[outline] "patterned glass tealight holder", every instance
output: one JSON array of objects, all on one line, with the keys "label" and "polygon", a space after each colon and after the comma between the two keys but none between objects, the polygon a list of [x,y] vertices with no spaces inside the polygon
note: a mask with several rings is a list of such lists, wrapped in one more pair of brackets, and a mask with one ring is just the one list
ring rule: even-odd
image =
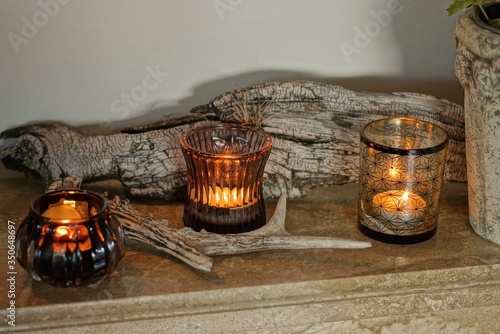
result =
[{"label": "patterned glass tealight holder", "polygon": [[359,178],[358,223],[360,230],[366,235],[376,240],[389,243],[406,244],[421,242],[431,238],[436,233],[446,157],[448,136],[445,130],[435,124],[411,118],[388,118],[374,121],[365,125],[361,131]]},{"label": "patterned glass tealight holder", "polygon": [[263,131],[256,128],[232,124],[222,124],[196,128],[183,135],[180,142],[187,166],[188,178],[188,197],[183,216],[184,225],[192,228],[197,231],[204,230],[216,233],[241,233],[257,229],[266,223],[264,198],[262,194],[262,186],[264,169],[271,150],[272,142],[271,137]]}]

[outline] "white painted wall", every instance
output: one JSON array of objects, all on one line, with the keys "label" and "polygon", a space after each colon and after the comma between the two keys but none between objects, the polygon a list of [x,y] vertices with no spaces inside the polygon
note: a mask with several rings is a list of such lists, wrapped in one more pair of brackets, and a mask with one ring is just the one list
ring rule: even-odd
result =
[{"label": "white painted wall", "polygon": [[[157,120],[166,114],[189,111],[192,107],[205,103],[219,94],[242,86],[273,80],[309,79],[338,84],[357,90],[386,91],[414,91],[462,102],[462,92],[453,71],[454,58],[453,31],[457,17],[448,17],[445,10],[450,1],[426,0],[315,0],[187,0],[143,1],[121,0],[96,1],[44,0],[34,1],[2,0],[0,4],[0,70],[2,82],[0,86],[1,131],[32,122],[56,121],[79,127],[86,127],[91,133],[110,133],[126,125],[143,124]],[[2,147],[10,145],[13,141],[3,140]],[[2,176],[12,175],[0,169]]]}]

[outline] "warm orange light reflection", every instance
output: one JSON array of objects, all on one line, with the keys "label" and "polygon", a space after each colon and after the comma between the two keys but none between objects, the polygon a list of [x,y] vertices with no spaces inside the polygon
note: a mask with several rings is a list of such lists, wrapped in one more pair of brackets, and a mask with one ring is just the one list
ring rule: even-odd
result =
[{"label": "warm orange light reflection", "polygon": [[67,240],[72,239],[72,229],[66,226],[59,226],[55,229],[54,238],[58,239],[62,239],[63,238]]},{"label": "warm orange light reflection", "polygon": [[388,212],[393,213],[409,213],[417,211],[422,210],[426,207],[426,202],[418,195],[405,191],[394,190],[392,191],[387,191],[377,194],[373,199],[373,204],[378,207]]},{"label": "warm orange light reflection", "polygon": [[225,208],[230,207],[234,207],[239,205],[243,205],[243,198],[244,196],[243,189],[224,187],[223,188],[216,186],[215,189],[210,188],[209,198],[208,205],[212,206]]},{"label": "warm orange light reflection", "polygon": [[59,226],[54,230],[53,247],[53,252],[64,252],[68,249],[72,252],[74,252],[77,246],[81,251],[85,251],[91,249],[92,246],[91,241],[87,227],[82,225],[77,225],[75,226]]},{"label": "warm orange light reflection", "polygon": [[79,219],[84,218],[88,216],[88,202],[80,201],[61,199],[57,203],[49,205],[49,206],[41,215],[47,218],[61,219],[63,223],[70,223],[74,219]]},{"label": "warm orange light reflection", "polygon": [[391,166],[389,169],[389,174],[391,178],[397,178],[399,175],[399,169],[395,166]]}]

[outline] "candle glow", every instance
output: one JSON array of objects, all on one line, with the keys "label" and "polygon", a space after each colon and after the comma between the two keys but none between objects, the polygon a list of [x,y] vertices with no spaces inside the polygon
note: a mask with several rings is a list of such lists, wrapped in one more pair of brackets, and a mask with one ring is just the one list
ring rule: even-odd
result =
[{"label": "candle glow", "polygon": [[233,188],[216,186],[214,191],[211,187],[210,189],[208,205],[221,208],[227,208],[239,206],[243,205],[244,192],[243,188],[239,189],[235,187]]},{"label": "candle glow", "polygon": [[186,161],[188,176],[188,200],[184,208],[183,221],[185,225],[192,228],[196,231],[204,230],[217,233],[240,233],[256,229],[265,224],[265,208],[262,194],[262,179],[265,165],[269,156],[272,143],[271,137],[261,130],[241,125],[222,124],[205,126],[193,129],[182,135],[180,142],[183,155]]},{"label": "candle glow", "polygon": [[88,216],[86,213],[88,208],[88,203],[80,201],[69,200],[65,199],[60,199],[57,203],[49,205],[49,207],[41,214],[43,217],[55,219],[61,219],[63,223],[69,223],[73,219],[79,219],[84,218]]},{"label": "candle glow", "polygon": [[395,178],[399,177],[399,169],[395,166],[391,166],[389,169],[389,174],[391,178]]},{"label": "candle glow", "polygon": [[410,244],[424,241],[435,235],[438,221],[439,203],[446,160],[448,135],[444,129],[434,124],[413,118],[394,117],[374,120],[364,125],[360,131],[360,151],[358,189],[358,226],[365,235],[379,241],[397,244]]},{"label": "candle glow", "polygon": [[418,195],[407,191],[395,190],[390,190],[374,195],[373,202],[374,207],[381,209],[374,211],[374,217],[391,220],[397,218],[403,221],[407,221],[416,220],[421,218],[427,205],[424,199]]}]

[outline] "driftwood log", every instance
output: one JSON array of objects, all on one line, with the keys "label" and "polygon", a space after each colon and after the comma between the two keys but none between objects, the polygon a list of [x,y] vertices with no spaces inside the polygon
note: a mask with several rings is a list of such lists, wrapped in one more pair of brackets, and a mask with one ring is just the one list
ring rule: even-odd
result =
[{"label": "driftwood log", "polygon": [[[187,226],[181,229],[173,228],[166,219],[156,220],[150,213],[143,213],[135,209],[128,200],[122,200],[117,196],[108,202],[111,212],[125,230],[126,237],[152,246],[171,255],[196,269],[203,271],[211,271],[213,263],[209,255],[226,255],[246,253],[258,251],[285,249],[291,250],[295,249],[330,248],[345,249],[366,248],[371,247],[371,243],[330,237],[298,236],[289,234],[285,229],[286,203],[286,196],[284,193],[278,201],[275,212],[267,223],[260,229],[245,233],[237,234],[217,234],[204,231],[197,232]],[[62,181],[56,181],[48,187],[46,191],[74,188],[80,188],[83,180],[74,176],[70,176]]]},{"label": "driftwood log", "polygon": [[237,90],[220,95],[207,104],[193,109],[188,117],[171,118],[152,124],[123,130],[122,133],[98,136],[85,136],[71,128],[55,124],[36,124],[8,130],[1,134],[1,138],[18,138],[12,147],[4,149],[1,155],[2,161],[8,168],[32,172],[42,177],[48,185],[69,175],[75,175],[85,180],[108,178],[118,178],[129,196],[164,198],[170,200],[177,197],[184,190],[186,182],[186,168],[179,146],[179,139],[182,133],[193,127],[209,122],[233,122],[258,124],[273,137],[273,149],[265,170],[264,196],[276,198],[284,193],[292,199],[306,195],[310,189],[323,185],[342,184],[356,181],[358,173],[359,131],[366,122],[385,117],[413,117],[433,122],[443,127],[450,136],[445,179],[456,181],[466,181],[464,121],[463,108],[457,104],[430,96],[412,93],[372,93],[351,91],[342,87],[314,82],[300,82],[294,81],[265,83]]}]

